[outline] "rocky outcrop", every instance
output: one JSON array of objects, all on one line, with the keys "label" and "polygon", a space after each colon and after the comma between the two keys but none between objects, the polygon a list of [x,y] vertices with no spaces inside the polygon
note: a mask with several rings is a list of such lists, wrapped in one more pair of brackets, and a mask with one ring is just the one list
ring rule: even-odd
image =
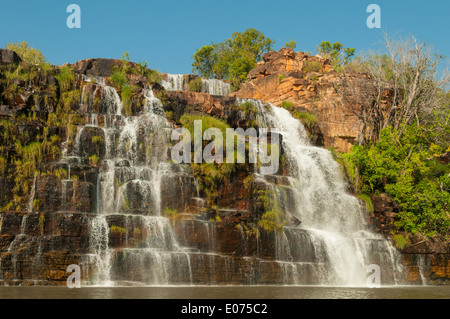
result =
[{"label": "rocky outcrop", "polygon": [[[331,61],[318,56],[311,56],[302,52],[295,52],[291,49],[283,48],[278,52],[271,51],[265,54],[262,61],[252,70],[248,73],[247,80],[242,86],[240,90],[230,95],[242,98],[254,98],[280,106],[283,101],[292,102],[299,112],[307,111],[316,115],[319,128],[323,136],[323,147],[332,147],[339,151],[347,152],[356,141],[360,130],[359,124],[355,112],[356,106],[344,101],[337,89],[340,81],[338,75],[331,66]],[[355,77],[363,90],[364,77],[356,74]]]},{"label": "rocky outcrop", "polygon": [[113,66],[117,66],[120,65],[121,61],[117,59],[94,58],[96,59],[88,59],[77,62],[72,65],[73,70],[78,73],[89,76],[100,76],[102,77],[111,76],[112,72]]},{"label": "rocky outcrop", "polygon": [[[277,188],[283,200],[280,209],[287,211],[292,210],[292,189],[286,181],[286,166],[281,165],[280,171],[264,180],[248,180],[249,173],[255,170],[250,165],[244,170],[236,170],[220,184],[216,206],[212,207],[201,195],[192,172],[169,164],[164,168],[174,173],[162,177],[160,183],[161,194],[159,212],[167,215],[168,220],[157,216],[158,207],[149,206],[151,200],[137,190],[147,184],[138,179],[146,157],[136,159],[138,166],[126,180],[122,175],[128,174],[133,163],[125,158],[103,159],[107,157],[106,142],[112,150],[120,145],[120,135],[107,140],[106,131],[115,129],[110,125],[123,126],[125,121],[121,116],[109,111],[110,105],[100,99],[105,93],[103,84],[84,82],[80,75],[75,84],[74,91],[82,91],[93,99],[77,98],[68,108],[78,119],[71,118],[70,127],[64,129],[44,126],[47,120],[47,114],[55,109],[56,100],[42,98],[37,116],[43,120],[40,124],[30,121],[18,122],[11,134],[21,135],[23,145],[29,144],[46,129],[68,143],[68,154],[76,150],[78,156],[61,161],[44,157],[38,173],[28,181],[28,205],[23,205],[15,211],[6,208],[0,214],[0,285],[64,285],[68,275],[66,271],[68,264],[82,265],[82,278],[88,281],[97,276],[102,269],[98,261],[92,259],[96,249],[111,249],[111,281],[148,281],[155,271],[166,270],[168,283],[175,284],[270,284],[318,283],[320,272],[328,270],[319,259],[310,235],[304,230],[293,227],[301,224],[301,220],[286,214],[286,229],[267,229],[258,223],[261,215],[268,211],[268,190]],[[320,131],[324,133],[324,144],[344,150],[352,143],[354,130],[349,125],[354,118],[342,108],[342,101],[333,89],[335,74],[327,60],[284,49],[279,52],[270,52],[264,56],[264,61],[249,73],[249,82],[233,96],[218,97],[203,93],[180,91],[167,92],[159,85],[154,85],[155,94],[164,102],[164,110],[173,112],[172,123],[176,126],[181,114],[208,114],[224,120],[232,127],[242,127],[236,97],[258,98],[278,104],[285,100],[294,101],[298,110],[314,112],[318,117]],[[439,284],[449,277],[447,249],[425,248],[419,243],[405,252],[412,283],[423,274]],[[110,178],[112,194],[122,187],[123,202],[117,211],[108,211],[103,225],[92,224],[99,212],[99,181]],[[11,190],[14,186],[13,146],[5,137],[4,141],[8,162],[0,179],[0,205],[4,208],[13,197]],[[72,65],[79,74],[107,77],[118,60],[91,59]],[[391,199],[382,196],[373,199],[380,232],[390,232],[388,225],[395,217],[396,207]],[[58,84],[53,76],[31,83],[38,95],[45,95],[49,86]],[[107,242],[97,242],[91,236],[93,232],[105,232]],[[149,241],[166,245],[165,249],[144,249]],[[304,70],[308,61],[317,63],[319,72]],[[159,150],[136,143],[135,147],[144,150],[145,155]],[[112,177],[101,171],[109,164],[117,168]],[[145,121],[146,128],[157,128],[154,120]],[[425,269],[416,255],[426,255]],[[133,107],[132,115],[139,115],[143,108]],[[140,139],[149,132],[142,130],[135,135]],[[151,217],[159,217],[158,223],[151,224]],[[152,271],[142,272],[142,263]],[[97,163],[88,159],[97,155]],[[172,231],[165,228],[170,221]],[[180,247],[175,247],[174,238]],[[336,108],[327,104],[335,103]]]},{"label": "rocky outcrop", "polygon": [[10,50],[0,49],[0,63],[6,64],[13,63],[18,63],[22,61],[20,57],[14,51]]}]

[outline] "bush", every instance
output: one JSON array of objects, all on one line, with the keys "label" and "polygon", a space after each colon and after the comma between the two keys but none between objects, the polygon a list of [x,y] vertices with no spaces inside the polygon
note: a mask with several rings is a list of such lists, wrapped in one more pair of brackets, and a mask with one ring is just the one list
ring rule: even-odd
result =
[{"label": "bush", "polygon": [[121,94],[121,98],[125,113],[126,116],[131,116],[133,112],[132,111],[132,102],[133,88],[127,85],[126,85],[122,87]]},{"label": "bush", "polygon": [[56,75],[61,91],[62,92],[69,91],[72,87],[75,80],[75,77],[73,71],[70,66],[64,66],[59,69],[59,74]]},{"label": "bush", "polygon": [[243,112],[245,117],[249,117],[253,115],[253,116],[257,114],[258,110],[254,103],[250,101],[246,101],[248,102],[241,103],[239,106],[239,109]]},{"label": "bush", "polygon": [[394,242],[394,246],[399,249],[402,250],[405,248],[406,248],[411,245],[410,239],[400,234],[398,234],[391,237]]},{"label": "bush", "polygon": [[328,41],[324,41],[316,48],[318,53],[322,55],[327,58],[331,58],[333,67],[337,72],[341,72],[343,66],[348,64],[351,60],[354,55],[355,49],[353,48],[344,48],[340,42],[336,42],[332,44]]},{"label": "bush", "polygon": [[99,157],[95,154],[93,154],[93,155],[89,157],[89,164],[92,166],[97,166],[99,161]]},{"label": "bush", "polygon": [[165,208],[164,211],[164,216],[173,220],[173,222],[176,222],[179,218],[180,216],[177,210],[175,209]]},{"label": "bush", "polygon": [[110,232],[113,233],[122,235],[126,235],[128,234],[128,230],[122,227],[114,225],[113,224],[110,228]]},{"label": "bush", "polygon": [[118,69],[114,69],[112,74],[110,78],[110,80],[113,86],[118,89],[120,90],[123,87],[128,84],[128,78],[125,72],[122,71]]},{"label": "bush", "polygon": [[318,61],[312,61],[307,60],[304,64],[304,71],[308,73],[311,72],[320,72],[320,71],[322,67],[320,62]]},{"label": "bush", "polygon": [[281,230],[283,226],[280,217],[276,213],[272,211],[268,211],[263,214],[261,218],[258,222],[258,226],[263,229],[270,232],[277,231]]},{"label": "bush", "polygon": [[340,155],[353,172],[357,173],[361,182],[359,192],[367,194],[380,193],[385,192],[398,203],[399,210],[395,224],[399,230],[409,233],[420,233],[428,237],[439,236],[446,238],[450,238],[450,217],[448,213],[450,209],[450,176],[448,167],[443,167],[433,155],[436,150],[430,143],[430,130],[414,125],[408,125],[401,136],[399,131],[389,127],[381,131],[380,138],[375,145],[353,146],[350,153]]},{"label": "bush", "polygon": [[288,48],[295,49],[297,45],[296,46],[296,41],[293,40],[295,39],[291,39],[290,41],[285,43],[285,47]]},{"label": "bush", "polygon": [[6,44],[6,48],[7,50],[11,50],[17,53],[22,60],[22,61],[26,63],[39,65],[40,64],[44,63],[46,59],[45,58],[43,54],[38,50],[31,47],[30,47],[28,43],[24,41],[23,40],[20,44],[16,42],[14,43]]},{"label": "bush", "polygon": [[299,120],[300,120],[303,125],[311,131],[314,129],[317,124],[317,119],[315,115],[311,113],[305,112],[298,112],[295,108],[292,102],[287,101],[283,101],[280,106],[286,109],[291,112],[292,115]]},{"label": "bush", "polygon": [[201,92],[202,90],[202,86],[203,86],[202,82],[202,78],[201,77],[197,77],[189,82],[188,86],[188,90],[191,92]]}]

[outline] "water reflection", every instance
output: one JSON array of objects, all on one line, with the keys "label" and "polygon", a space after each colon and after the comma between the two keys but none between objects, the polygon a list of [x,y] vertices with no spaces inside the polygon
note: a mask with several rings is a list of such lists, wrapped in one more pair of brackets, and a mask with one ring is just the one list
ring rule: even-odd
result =
[{"label": "water reflection", "polygon": [[328,287],[306,286],[201,286],[194,287],[190,286],[166,286],[164,287],[94,287],[74,289],[63,287],[0,287],[0,299],[439,299],[450,299],[450,286],[433,286],[419,287],[415,286],[371,288]]}]

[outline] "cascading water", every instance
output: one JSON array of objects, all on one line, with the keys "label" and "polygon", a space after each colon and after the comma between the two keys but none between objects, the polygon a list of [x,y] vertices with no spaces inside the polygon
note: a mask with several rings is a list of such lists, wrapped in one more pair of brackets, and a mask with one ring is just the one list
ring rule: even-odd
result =
[{"label": "cascading water", "polygon": [[[106,85],[104,79],[95,77],[96,88],[94,93],[87,92],[83,86],[82,103],[86,102],[87,110],[94,99],[88,94],[96,94],[99,89],[102,93],[102,113],[104,126],[98,126],[97,113],[88,113],[88,122],[78,129],[72,154],[62,160],[70,158],[82,158],[83,142],[82,135],[85,128],[94,128],[103,132],[105,143],[105,150],[99,173],[97,189],[97,214],[91,221],[89,245],[90,253],[82,263],[94,269],[88,284],[106,286],[129,281],[150,284],[169,284],[169,274],[176,265],[185,265],[189,272],[187,276],[191,278],[189,257],[183,249],[178,246],[172,232],[168,219],[162,216],[161,205],[161,180],[163,176],[172,174],[167,162],[167,147],[172,127],[163,116],[162,104],[160,100],[155,98],[150,87],[144,90],[145,103],[142,114],[126,117],[122,115],[123,105],[115,89]],[[130,228],[141,237],[137,244],[124,247],[111,247],[110,239],[118,232],[127,236]],[[93,78],[83,77],[84,82],[92,82]],[[114,224],[115,219],[119,221],[120,226]]]},{"label": "cascading water", "polygon": [[[302,224],[295,228],[286,227],[281,236],[289,235],[291,249],[303,251],[298,263],[291,263],[290,268],[303,267],[302,261],[314,261],[314,273],[320,284],[359,286],[365,285],[368,275],[366,269],[369,264],[380,264],[382,270],[381,277],[390,277],[389,282],[398,283],[402,270],[400,255],[387,240],[367,229],[363,210],[358,200],[346,192],[346,187],[338,165],[333,159],[329,151],[311,145],[304,128],[286,109],[271,105],[266,106],[261,101],[250,100],[257,106],[260,126],[277,129],[282,136],[284,152],[289,165],[288,180],[291,187],[293,203],[284,207],[288,207],[287,212],[301,220]],[[289,260],[291,256],[286,239],[281,238],[278,259]],[[260,179],[265,180],[265,175],[258,175]],[[246,100],[239,100],[240,104]]]},{"label": "cascading water", "polygon": [[212,95],[216,95],[223,96],[227,95],[231,93],[231,86],[230,84],[220,80],[216,79],[202,79],[202,92],[204,93],[208,93]]},{"label": "cascading water", "polygon": [[[201,92],[206,93],[213,95],[225,96],[231,93],[231,85],[221,80],[215,79],[205,79],[201,78],[202,84]],[[165,74],[166,79],[162,81],[162,86],[168,91],[182,91],[187,89],[186,85],[187,83],[185,79],[185,75],[181,74]]]},{"label": "cascading water", "polygon": [[166,74],[166,79],[162,81],[162,86],[168,91],[179,91],[183,90],[184,84],[184,75],[182,74]]},{"label": "cascading water", "polygon": [[[286,176],[260,174],[256,164],[254,183],[264,184],[286,215],[294,216],[302,222],[299,226],[285,226],[281,230],[267,234],[257,228],[255,221],[239,224],[216,222],[204,208],[206,200],[201,198],[197,181],[193,178],[190,165],[171,163],[169,156],[170,137],[173,127],[166,119],[161,101],[155,97],[151,88],[144,88],[142,92],[145,101],[140,112],[131,116],[123,116],[121,99],[115,89],[105,84],[104,78],[83,77],[80,107],[86,115],[85,124],[79,126],[73,139],[64,141],[63,157],[58,165],[68,168],[68,176],[61,179],[61,204],[56,218],[63,216],[82,215],[76,222],[86,222],[88,237],[81,237],[79,264],[86,275],[85,284],[98,286],[131,285],[204,284],[229,283],[252,284],[302,284],[364,286],[368,275],[365,268],[370,264],[380,264],[382,283],[400,283],[401,268],[398,253],[388,241],[365,228],[364,211],[356,198],[348,194],[337,164],[327,150],[311,146],[303,126],[284,109],[255,100],[251,100],[258,109],[256,116],[259,126],[278,130],[282,137],[282,145],[288,170]],[[21,257],[19,251],[34,240],[27,229],[28,221],[41,216],[23,215],[19,232],[7,249],[12,256],[12,272],[19,277]],[[76,188],[78,177],[91,186],[92,207],[79,211],[76,204],[84,190]],[[52,236],[38,236],[32,268],[34,273],[41,267],[47,240],[51,240]],[[92,154],[94,140],[103,140],[103,149],[97,145],[98,164],[90,165],[88,158]],[[167,213],[183,213],[182,221],[171,226],[171,219],[165,217]],[[172,87],[182,88],[181,77],[175,75]],[[38,189],[35,179],[31,195]],[[237,211],[222,209],[227,214]],[[7,262],[0,259],[0,266]],[[31,211],[33,195],[30,200]]]}]

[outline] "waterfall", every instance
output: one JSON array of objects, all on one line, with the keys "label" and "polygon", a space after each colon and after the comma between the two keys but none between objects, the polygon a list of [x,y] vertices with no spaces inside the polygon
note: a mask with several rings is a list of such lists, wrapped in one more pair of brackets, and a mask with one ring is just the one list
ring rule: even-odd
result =
[{"label": "waterfall", "polygon": [[[289,232],[291,239],[290,244],[291,250],[305,251],[308,246],[312,245],[311,254],[312,260],[307,256],[300,256],[296,261],[314,261],[315,275],[321,284],[332,285],[365,286],[368,275],[366,269],[369,264],[380,263],[382,270],[381,279],[390,278],[389,282],[397,283],[403,272],[400,253],[396,251],[389,242],[380,235],[369,230],[365,221],[364,211],[357,198],[349,194],[346,190],[346,184],[339,167],[328,150],[312,146],[302,124],[285,109],[271,104],[266,105],[259,100],[239,99],[239,103],[251,100],[258,109],[258,120],[260,127],[270,128],[282,136],[282,145],[289,170],[287,173],[294,205],[285,205],[285,212],[294,216],[302,222],[298,229],[290,229],[285,227],[284,232]],[[289,261],[286,257],[289,251],[285,243],[277,247],[278,259]],[[272,187],[267,176],[258,174],[259,179],[266,179],[269,186]],[[302,230],[301,236],[297,237],[291,233]]]},{"label": "waterfall", "polygon": [[[201,92],[206,93],[213,95],[225,96],[231,93],[231,86],[230,84],[218,79],[207,79],[201,78],[202,84]],[[185,79],[185,75],[181,74],[166,74],[166,78],[161,83],[164,88],[168,91],[181,91],[186,90],[187,83]]]},{"label": "waterfall", "polygon": [[[79,158],[78,162],[82,162],[82,151],[85,147],[81,136],[86,128],[93,128],[104,133],[105,149],[104,156],[99,163],[100,167],[96,187],[96,215],[91,220],[89,235],[89,254],[82,263],[90,266],[92,272],[88,284],[99,286],[109,286],[124,282],[151,284],[169,284],[176,269],[179,276],[192,280],[191,256],[176,241],[168,219],[163,217],[161,191],[161,183],[164,176],[172,176],[171,167],[167,165],[168,157],[168,148],[172,126],[166,119],[161,101],[155,97],[151,87],[144,88],[142,93],[145,99],[142,112],[131,116],[124,116],[122,112],[123,105],[115,89],[105,84],[104,78],[83,77],[83,81],[96,85],[93,93],[82,86],[82,102],[88,111],[86,124],[79,127],[75,138],[71,158]],[[183,75],[174,75],[164,84],[172,89],[180,89],[182,85]],[[93,95],[100,92],[102,97],[100,114],[92,111]],[[111,240],[118,237],[125,243],[123,248],[120,243],[116,244]],[[98,116],[104,116],[105,119],[100,127]]]},{"label": "waterfall", "polygon": [[231,86],[230,84],[220,80],[216,79],[202,79],[202,92],[211,94],[212,95],[218,95],[223,96],[227,95],[231,93]]},{"label": "waterfall", "polygon": [[184,75],[182,74],[167,74],[166,76],[166,80],[163,80],[161,84],[166,90],[171,91],[179,91],[183,90],[184,80]]},{"label": "waterfall", "polygon": [[382,240],[382,244],[389,244],[379,236],[366,230],[362,207],[357,199],[346,192],[346,186],[339,167],[328,150],[311,146],[305,130],[299,121],[292,117],[289,111],[271,104],[270,109],[273,115],[271,119],[273,126],[279,129],[283,139],[283,145],[291,171],[287,173],[296,179],[290,179],[295,195],[295,211],[289,213],[302,220],[302,227],[322,242],[326,248],[326,254],[334,271],[329,283],[356,286],[365,284],[367,276],[366,268],[371,259],[366,248],[374,242]]}]

